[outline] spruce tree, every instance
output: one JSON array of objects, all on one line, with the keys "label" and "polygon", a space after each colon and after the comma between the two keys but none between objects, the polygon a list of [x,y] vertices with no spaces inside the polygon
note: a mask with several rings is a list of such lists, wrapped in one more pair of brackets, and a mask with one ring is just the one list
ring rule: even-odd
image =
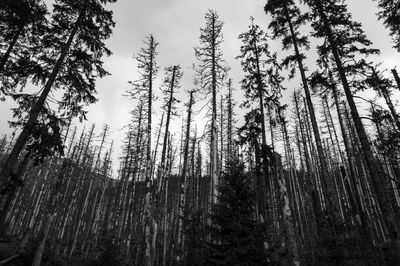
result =
[{"label": "spruce tree", "polygon": [[[253,19],[248,31],[239,35],[239,39],[242,40],[241,53],[237,58],[241,60],[241,64],[245,74],[245,78],[241,81],[242,87],[245,93],[246,100],[243,105],[248,106],[254,101],[258,101],[258,107],[261,116],[260,119],[261,137],[262,142],[261,149],[262,150],[261,154],[265,155],[264,149],[266,149],[266,138],[264,105],[266,104],[265,98],[269,96],[268,86],[266,82],[268,69],[263,62],[270,62],[276,58],[270,53],[267,40],[267,36],[259,26],[254,24]],[[263,178],[257,177],[262,182],[258,188],[261,193],[261,202],[260,211],[263,216],[263,220],[267,219],[267,195],[270,189],[268,187],[269,182],[268,173],[268,164],[267,159],[262,155],[262,166],[258,165],[255,167],[262,167],[264,176]]]},{"label": "spruce tree", "polygon": [[208,243],[208,254],[205,265],[268,265],[268,257],[264,245],[265,238],[263,233],[265,229],[263,225],[258,223],[255,218],[255,193],[250,189],[249,178],[244,172],[244,165],[238,161],[232,161],[228,163],[229,173],[222,176],[218,189],[218,193],[217,202],[212,205],[210,232],[212,243]]},{"label": "spruce tree", "polygon": [[400,51],[400,1],[398,0],[379,0],[378,5],[381,10],[378,14],[379,18],[384,21],[384,24],[389,30],[394,43],[394,47],[399,53]]},{"label": "spruce tree", "polygon": [[385,77],[382,72],[374,66],[370,66],[370,73],[365,73],[367,76],[364,81],[366,84],[368,86],[375,90],[379,97],[383,97],[386,103],[389,108],[391,114],[398,131],[400,132],[400,119],[398,114],[395,108],[395,105],[392,100],[393,95],[392,90],[395,87],[391,79]]},{"label": "spruce tree", "polygon": [[[85,106],[96,101],[94,94],[96,93],[95,84],[96,79],[103,77],[109,73],[103,68],[102,56],[112,54],[105,44],[105,40],[110,37],[114,23],[111,12],[103,7],[107,3],[112,3],[116,0],[77,0],[71,1],[57,0],[54,5],[54,11],[52,17],[52,30],[42,38],[43,45],[49,48],[42,57],[47,68],[43,88],[38,94],[29,95],[25,94],[13,95],[20,102],[21,110],[27,111],[16,118],[23,128],[6,160],[0,174],[2,186],[15,181],[14,173],[19,156],[27,143],[31,140],[35,142],[39,140],[39,147],[46,143],[42,143],[42,132],[47,130],[46,134],[52,134],[53,129],[60,126],[62,121],[74,117],[85,118]],[[58,114],[51,110],[47,102],[49,95],[53,89],[58,89],[63,92],[59,103]],[[57,144],[61,142],[52,140],[49,147],[53,150],[52,143]],[[44,130],[41,120],[46,122]],[[40,135],[38,139],[36,133]]]},{"label": "spruce tree", "polygon": [[49,33],[51,29],[49,21],[46,16],[48,15],[47,5],[41,0],[5,0],[0,2],[0,37],[1,41],[0,46],[0,98],[5,99],[3,95],[9,95],[23,89],[29,81],[36,85],[42,84],[46,76],[48,66],[46,66],[40,61],[48,47],[42,43],[43,36]]}]

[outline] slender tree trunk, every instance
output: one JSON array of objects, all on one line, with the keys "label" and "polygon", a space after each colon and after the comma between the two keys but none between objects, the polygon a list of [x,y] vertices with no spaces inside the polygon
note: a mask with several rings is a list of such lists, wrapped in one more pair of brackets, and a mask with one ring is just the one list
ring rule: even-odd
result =
[{"label": "slender tree trunk", "polygon": [[391,70],[396,82],[398,88],[400,91],[400,78],[396,69],[393,69]]},{"label": "slender tree trunk", "polygon": [[146,164],[146,176],[145,181],[146,185],[145,202],[145,241],[146,245],[145,258],[145,262],[147,266],[153,265],[153,261],[151,251],[151,225],[152,221],[151,208],[151,171],[152,167],[151,160],[151,144],[152,122],[152,101],[153,87],[153,83],[154,51],[155,45],[153,35],[150,38],[150,58],[149,67],[150,71],[149,75],[148,100],[148,108],[147,112],[148,116],[147,127],[147,141]]},{"label": "slender tree trunk", "polygon": [[161,186],[163,186],[165,178],[166,168],[165,161],[166,163],[166,153],[168,140],[169,128],[170,121],[172,108],[175,79],[177,68],[177,66],[174,66],[171,80],[170,84],[169,99],[167,107],[167,111],[166,124],[165,128],[163,145],[161,159],[161,170],[160,172]]},{"label": "slender tree trunk", "polygon": [[191,119],[192,113],[193,97],[194,91],[190,91],[189,101],[188,108],[188,115],[186,127],[186,131],[184,147],[183,167],[182,176],[184,181],[187,171],[188,159],[189,145],[190,135]]},{"label": "slender tree trunk", "polygon": [[158,151],[159,142],[161,134],[163,122],[164,120],[164,114],[165,114],[163,111],[160,123],[159,130],[157,137],[156,145],[155,149],[153,153],[153,158],[152,175],[152,179],[154,176],[154,169],[156,164],[156,160]]},{"label": "slender tree trunk", "polygon": [[228,110],[228,115],[227,134],[227,160],[229,161],[233,159],[232,157],[233,155],[232,151],[233,147],[233,138],[232,134],[233,120],[233,105],[232,100],[233,102],[232,95],[232,81],[230,78],[228,81],[228,96],[227,100],[228,100],[227,106]]},{"label": "slender tree trunk", "polygon": [[211,39],[212,43],[211,50],[212,48],[212,56],[211,60],[212,68],[211,72],[212,78],[211,84],[212,86],[212,110],[211,133],[211,148],[210,146],[211,156],[210,161],[212,182],[211,183],[211,203],[215,203],[217,195],[218,175],[218,168],[217,161],[218,157],[217,136],[217,123],[216,125],[217,117],[217,79],[216,66],[217,62],[216,53],[216,47],[215,16],[212,16],[212,35]]},{"label": "slender tree trunk", "polygon": [[220,152],[219,150],[220,156],[220,160],[219,164],[220,164],[219,168],[220,168],[222,172],[223,168],[224,162],[224,112],[223,97],[224,96],[220,95]]},{"label": "slender tree trunk", "polygon": [[178,228],[178,244],[177,242],[179,253],[179,257],[182,257],[183,246],[181,241],[183,228],[182,224],[182,219],[184,215],[184,207],[186,202],[187,186],[187,180],[186,176],[187,172],[188,160],[189,149],[190,133],[191,120],[193,100],[193,95],[194,91],[191,91],[189,96],[188,113],[186,128],[184,148],[183,163],[181,178],[179,186],[180,190],[179,195],[179,210],[178,217],[179,221]]}]

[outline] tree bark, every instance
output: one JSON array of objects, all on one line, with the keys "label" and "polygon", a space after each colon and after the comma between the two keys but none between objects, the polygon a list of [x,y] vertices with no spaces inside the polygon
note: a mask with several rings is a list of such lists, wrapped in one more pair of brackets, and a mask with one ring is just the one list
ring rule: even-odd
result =
[{"label": "tree bark", "polygon": [[393,69],[391,70],[396,82],[398,88],[400,91],[400,78],[396,69]]},{"label": "tree bark", "polygon": [[152,239],[151,234],[151,225],[152,221],[151,208],[151,171],[152,167],[151,162],[151,142],[152,120],[152,106],[153,82],[154,52],[154,39],[152,35],[150,37],[150,42],[149,46],[151,50],[150,55],[149,69],[150,69],[149,75],[148,100],[148,106],[147,137],[147,141],[146,164],[146,176],[145,181],[146,185],[145,202],[145,241],[146,245],[145,258],[145,262],[147,266],[153,265],[153,261],[151,251],[151,243]]}]

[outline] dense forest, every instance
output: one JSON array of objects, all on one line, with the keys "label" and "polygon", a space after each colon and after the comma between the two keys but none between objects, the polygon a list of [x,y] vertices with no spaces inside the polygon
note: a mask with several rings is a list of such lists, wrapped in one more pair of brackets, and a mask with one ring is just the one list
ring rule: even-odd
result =
[{"label": "dense forest", "polygon": [[[388,69],[382,67],[380,52],[368,38],[361,23],[354,20],[346,0],[266,0],[262,8],[269,24],[261,25],[249,14],[247,31],[236,33],[241,46],[236,58],[242,69],[243,78],[235,81],[224,55],[224,22],[215,10],[199,11],[204,23],[197,37],[192,68],[194,75],[190,89],[182,85],[186,69],[179,64],[160,66],[157,32],[135,37],[143,40],[141,49],[133,52],[137,78],[126,77],[127,90],[117,92],[130,99],[132,108],[126,111],[130,118],[122,148],[115,144],[109,125],[96,125],[86,121],[88,105],[98,102],[96,81],[113,73],[104,67],[104,59],[112,54],[106,43],[118,26],[113,17],[113,9],[118,6],[117,0],[0,0],[0,105],[13,101],[12,117],[0,117],[9,121],[12,134],[0,133],[0,265],[310,265],[400,265],[400,119],[398,101],[400,78],[395,65]],[[388,29],[394,52],[400,53],[400,0],[372,0],[378,7],[375,21]],[[373,96],[373,100],[364,98],[365,92]],[[118,161],[112,156],[120,149]],[[161,115],[154,118],[155,108]]]}]

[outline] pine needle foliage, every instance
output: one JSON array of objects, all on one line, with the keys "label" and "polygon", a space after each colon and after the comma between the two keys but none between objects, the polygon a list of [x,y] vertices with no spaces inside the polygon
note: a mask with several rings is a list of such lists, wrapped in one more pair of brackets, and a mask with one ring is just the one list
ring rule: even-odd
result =
[{"label": "pine needle foliage", "polygon": [[243,164],[237,161],[228,163],[228,173],[224,174],[218,188],[218,193],[217,202],[212,206],[210,218],[211,222],[209,229],[212,243],[207,243],[208,249],[208,256],[205,265],[268,265],[268,258],[266,250],[264,248],[264,225],[259,223],[255,219],[255,193],[251,190],[248,177],[244,172],[244,168]]}]

